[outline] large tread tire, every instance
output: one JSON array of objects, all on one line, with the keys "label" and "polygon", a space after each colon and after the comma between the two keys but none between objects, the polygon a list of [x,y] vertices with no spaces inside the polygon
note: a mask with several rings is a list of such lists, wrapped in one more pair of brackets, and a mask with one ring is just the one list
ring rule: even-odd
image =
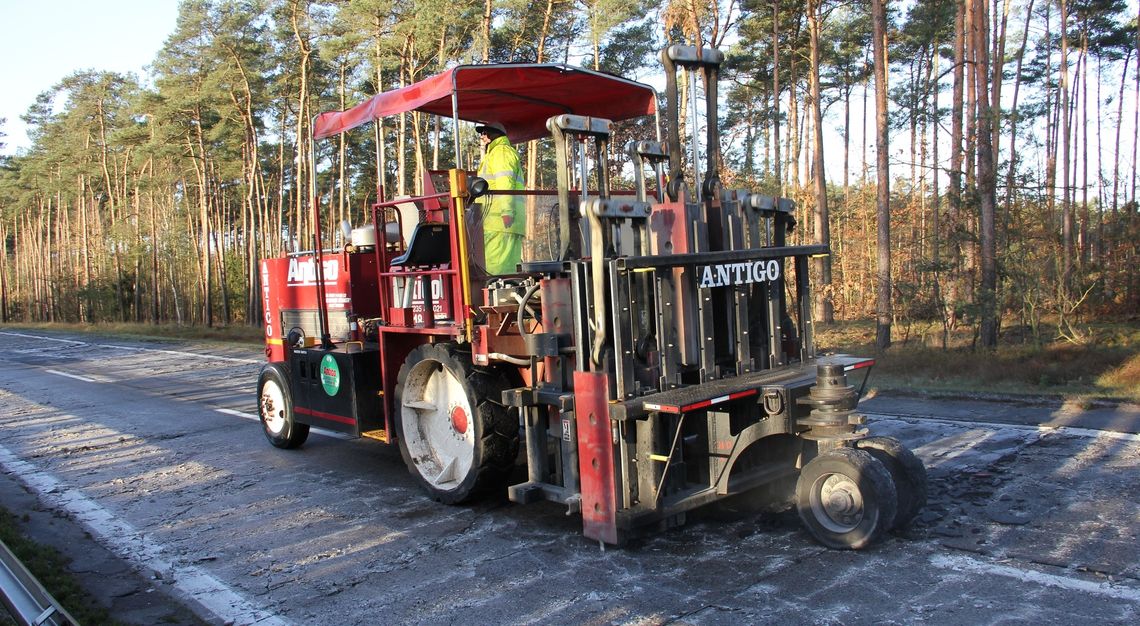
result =
[{"label": "large tread tire", "polygon": [[822,544],[832,549],[861,549],[877,541],[893,524],[896,512],[897,500],[894,483],[888,469],[868,451],[850,448],[839,448],[816,457],[804,466],[797,482],[796,506],[800,517],[808,531]]},{"label": "large tread tire", "polygon": [[[464,503],[505,487],[506,477],[513,469],[520,443],[517,416],[501,403],[502,391],[511,387],[506,374],[500,370],[475,366],[470,354],[449,343],[421,345],[409,354],[399,372],[394,396],[395,416],[395,431],[401,454],[410,472],[433,499],[446,504]],[[450,395],[432,390],[451,389]]]},{"label": "large tread tire", "polygon": [[890,437],[871,437],[855,442],[858,448],[866,450],[881,461],[889,470],[895,483],[897,494],[897,510],[893,529],[905,528],[926,505],[928,491],[926,470],[922,462],[897,439]]},{"label": "large tread tire", "polygon": [[269,363],[262,368],[258,381],[258,412],[265,436],[273,446],[284,449],[293,449],[301,446],[307,439],[311,426],[296,422],[291,392],[289,369],[282,363]]}]

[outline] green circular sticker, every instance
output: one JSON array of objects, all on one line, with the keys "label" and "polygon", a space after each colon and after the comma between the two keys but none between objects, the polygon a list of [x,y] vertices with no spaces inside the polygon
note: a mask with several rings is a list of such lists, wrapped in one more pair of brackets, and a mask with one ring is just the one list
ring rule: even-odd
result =
[{"label": "green circular sticker", "polygon": [[321,362],[321,367],[320,374],[322,386],[327,395],[331,396],[335,396],[340,388],[341,376],[338,364],[331,354],[324,356]]}]

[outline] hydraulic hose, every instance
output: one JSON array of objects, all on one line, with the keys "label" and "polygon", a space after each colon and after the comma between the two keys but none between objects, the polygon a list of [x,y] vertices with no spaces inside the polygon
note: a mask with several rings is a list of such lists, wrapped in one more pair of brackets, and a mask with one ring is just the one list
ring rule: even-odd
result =
[{"label": "hydraulic hose", "polygon": [[594,326],[594,343],[591,356],[594,365],[600,367],[602,363],[602,354],[607,335],[605,308],[605,239],[601,219],[598,213],[601,208],[599,198],[586,204],[586,211],[591,228],[591,279],[593,292]]},{"label": "hydraulic hose", "polygon": [[519,331],[521,335],[531,334],[527,332],[523,323],[523,316],[524,312],[529,312],[532,317],[541,323],[541,318],[537,315],[533,309],[527,305],[534,293],[538,291],[540,284],[536,282],[527,289],[521,297],[515,294],[516,299],[519,301],[519,305],[517,314]]}]

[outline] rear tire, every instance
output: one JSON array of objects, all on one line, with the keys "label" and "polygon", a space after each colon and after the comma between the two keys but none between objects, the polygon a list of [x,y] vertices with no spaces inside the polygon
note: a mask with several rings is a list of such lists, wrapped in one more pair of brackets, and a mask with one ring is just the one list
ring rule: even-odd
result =
[{"label": "rear tire", "polygon": [[896,493],[889,469],[867,451],[850,448],[839,448],[816,457],[804,466],[797,484],[797,511],[807,530],[823,545],[836,549],[861,549],[876,541],[892,526],[896,512]]},{"label": "rear tire", "polygon": [[890,472],[896,487],[897,495],[897,512],[892,529],[902,528],[909,524],[925,506],[927,501],[927,474],[922,462],[898,440],[890,437],[870,437],[856,442],[857,447],[868,451],[887,467]]},{"label": "rear tire", "polygon": [[401,454],[410,472],[435,500],[448,504],[462,503],[504,485],[504,480],[512,469],[519,450],[519,430],[517,418],[501,402],[502,391],[510,386],[506,376],[498,370],[476,367],[472,362],[470,353],[461,351],[453,344],[426,344],[415,349],[409,354],[399,372],[395,392],[395,428]]},{"label": "rear tire", "polygon": [[258,401],[259,415],[265,436],[273,446],[284,449],[292,449],[301,446],[307,439],[310,428],[308,424],[302,424],[295,421],[288,371],[287,367],[279,363],[270,363],[263,367],[258,379]]}]

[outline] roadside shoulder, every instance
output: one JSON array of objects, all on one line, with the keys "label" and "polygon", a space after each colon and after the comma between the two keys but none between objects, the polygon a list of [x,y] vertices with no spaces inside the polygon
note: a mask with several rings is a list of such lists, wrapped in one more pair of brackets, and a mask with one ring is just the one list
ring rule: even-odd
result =
[{"label": "roadside shoulder", "polygon": [[[84,602],[96,612],[101,609],[113,617],[114,623],[132,625],[167,624],[202,625],[207,623],[196,616],[194,612],[170,595],[160,582],[150,580],[134,570],[91,537],[84,527],[64,513],[46,506],[9,473],[0,473],[0,501],[11,514],[18,528],[28,540],[53,548],[67,559],[66,571],[88,596]],[[68,606],[68,611],[78,612],[76,608]],[[53,595],[59,592],[49,588]]]}]

